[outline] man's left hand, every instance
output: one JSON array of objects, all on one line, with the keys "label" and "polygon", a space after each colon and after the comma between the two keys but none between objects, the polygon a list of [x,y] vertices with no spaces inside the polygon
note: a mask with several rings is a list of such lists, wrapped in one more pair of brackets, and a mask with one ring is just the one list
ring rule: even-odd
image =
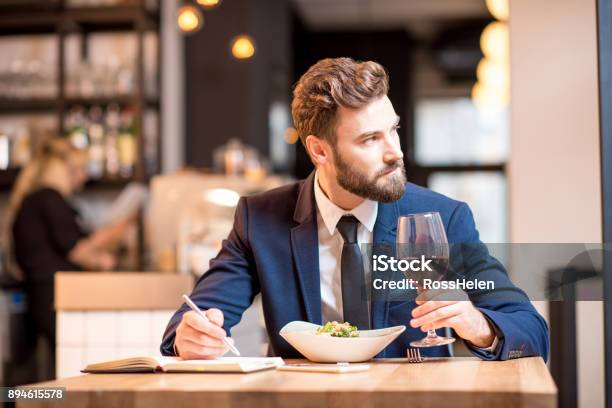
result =
[{"label": "man's left hand", "polygon": [[410,325],[415,328],[419,327],[425,332],[431,329],[436,329],[444,327],[450,327],[454,329],[458,336],[468,341],[474,346],[483,348],[491,346],[495,337],[495,333],[489,322],[479,310],[474,306],[465,292],[457,290],[430,290],[420,293],[416,300],[418,307],[414,308],[412,312],[413,319],[410,321]]}]

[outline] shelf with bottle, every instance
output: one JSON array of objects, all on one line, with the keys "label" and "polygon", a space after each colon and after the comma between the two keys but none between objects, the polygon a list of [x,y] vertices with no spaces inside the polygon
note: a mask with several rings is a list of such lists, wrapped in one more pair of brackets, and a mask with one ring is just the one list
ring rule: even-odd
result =
[{"label": "shelf with bottle", "polygon": [[[126,101],[132,103],[130,99],[140,100],[140,96],[153,105],[159,94],[159,73],[158,59],[159,39],[155,33],[148,32],[143,34],[140,42],[137,33],[129,32],[97,33],[89,35],[73,34],[66,36],[64,43],[64,94],[66,98],[83,99],[114,99],[118,102]],[[140,83],[138,74],[142,75],[142,89],[138,89]]]},{"label": "shelf with bottle", "polygon": [[[88,151],[89,159],[88,168],[91,180],[86,187],[118,188],[133,180],[146,180],[147,176],[159,172],[159,79],[159,0],[57,0],[57,7],[31,9],[4,7],[0,0],[0,34],[5,58],[5,63],[0,62],[0,134],[4,123],[14,116],[28,117],[24,126],[28,129],[35,117],[45,115],[54,118],[55,122],[49,128],[50,137],[66,137]],[[6,170],[0,169],[0,181],[6,180],[10,187],[18,168],[14,155],[15,133],[9,128],[7,134],[9,163]],[[31,137],[30,153],[35,150],[39,137]],[[74,123],[75,114],[82,110],[81,118]],[[118,110],[119,125],[114,125],[116,115]]]},{"label": "shelf with bottle", "polygon": [[[87,166],[91,181],[87,184],[86,188],[120,188],[135,179],[137,147],[136,137],[137,127],[133,108],[128,107],[123,108],[116,104],[110,104],[105,109],[97,105],[87,109],[81,106],[73,108],[66,117],[66,125],[70,129],[63,136],[68,137],[72,143],[87,150],[89,160]],[[15,115],[0,118],[0,191],[5,191],[11,188],[20,170],[30,162],[41,141],[54,137],[60,137],[57,131],[58,126],[55,115]]]},{"label": "shelf with bottle", "polygon": [[88,164],[88,173],[91,181],[112,180],[130,180],[135,176],[138,152],[137,139],[138,127],[135,109],[129,105],[123,107],[116,103],[111,103],[106,106],[94,105],[87,107],[79,105],[74,106],[65,116],[63,125],[64,135],[76,146],[83,149],[87,149],[89,157]]},{"label": "shelf with bottle", "polygon": [[[77,104],[86,105],[105,105],[115,101],[121,105],[138,104],[153,108],[158,107],[158,70],[156,58],[158,42],[156,34],[148,33],[143,36],[143,98],[137,90],[137,54],[138,43],[137,36],[130,32],[94,34],[88,36],[78,35],[67,36],[65,40],[64,59],[63,96],[59,93],[60,87],[59,68],[57,61],[58,39],[51,36],[19,36],[0,39],[5,59],[0,64],[0,113],[36,112],[58,110]],[[83,49],[95,50],[95,53],[82,54]]]}]

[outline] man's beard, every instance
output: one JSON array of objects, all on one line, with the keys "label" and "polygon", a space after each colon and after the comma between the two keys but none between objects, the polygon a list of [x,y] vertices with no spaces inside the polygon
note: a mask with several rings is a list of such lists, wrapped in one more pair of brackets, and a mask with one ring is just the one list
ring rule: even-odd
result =
[{"label": "man's beard", "polygon": [[[371,177],[364,173],[358,168],[352,166],[342,159],[341,155],[334,149],[334,154],[336,165],[336,178],[339,185],[346,190],[358,196],[379,202],[387,203],[395,201],[402,197],[405,191],[406,177],[404,165],[402,160],[393,163],[378,171]],[[385,173],[398,168],[401,170],[397,173],[389,176],[384,176]],[[381,186],[377,182],[384,177],[386,179]]]}]

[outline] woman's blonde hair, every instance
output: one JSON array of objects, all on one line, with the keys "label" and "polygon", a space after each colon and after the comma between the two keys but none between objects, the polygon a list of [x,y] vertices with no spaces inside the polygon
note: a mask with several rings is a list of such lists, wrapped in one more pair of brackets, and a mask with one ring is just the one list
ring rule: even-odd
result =
[{"label": "woman's blonde hair", "polygon": [[74,155],[85,153],[76,147],[68,139],[52,138],[43,142],[31,161],[20,171],[13,186],[9,200],[8,209],[5,213],[5,219],[3,224],[2,239],[2,245],[5,256],[5,265],[9,273],[15,278],[20,280],[24,277],[14,261],[12,239],[12,228],[14,220],[25,197],[32,192],[41,187],[40,183],[43,175],[47,169],[50,162],[54,160],[58,160],[65,163]]}]

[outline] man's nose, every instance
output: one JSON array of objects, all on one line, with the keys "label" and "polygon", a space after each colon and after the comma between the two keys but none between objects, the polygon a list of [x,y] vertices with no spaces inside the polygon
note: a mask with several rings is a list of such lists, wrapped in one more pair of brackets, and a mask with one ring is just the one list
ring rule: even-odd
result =
[{"label": "man's nose", "polygon": [[386,137],[384,160],[386,163],[398,161],[402,159],[403,155],[398,136],[390,135]]}]

